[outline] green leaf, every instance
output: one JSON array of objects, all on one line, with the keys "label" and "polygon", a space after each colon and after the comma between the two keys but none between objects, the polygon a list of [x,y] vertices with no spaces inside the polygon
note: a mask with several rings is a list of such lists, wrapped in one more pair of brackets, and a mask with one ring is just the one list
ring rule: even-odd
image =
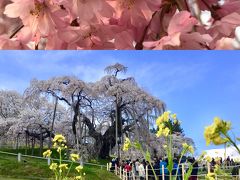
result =
[{"label": "green leaf", "polygon": [[239,141],[240,141],[240,138],[235,138]]},{"label": "green leaf", "polygon": [[173,158],[171,154],[169,152],[168,154],[168,164],[167,169],[168,167],[169,172],[172,172],[173,168]]},{"label": "green leaf", "polygon": [[141,144],[139,142],[135,142],[134,145],[134,146],[137,150],[141,150],[142,148]]},{"label": "green leaf", "polygon": [[173,161],[171,161],[173,160],[169,161],[169,163],[167,167],[167,169],[170,171],[168,172],[172,172],[173,168]]},{"label": "green leaf", "polygon": [[188,171],[187,172],[184,176],[184,179],[189,179],[189,178],[191,175],[193,169],[193,165],[190,163],[188,163],[189,167]]},{"label": "green leaf", "polygon": [[147,161],[151,162],[151,156],[149,151],[147,150],[146,154],[145,155],[146,162]]}]

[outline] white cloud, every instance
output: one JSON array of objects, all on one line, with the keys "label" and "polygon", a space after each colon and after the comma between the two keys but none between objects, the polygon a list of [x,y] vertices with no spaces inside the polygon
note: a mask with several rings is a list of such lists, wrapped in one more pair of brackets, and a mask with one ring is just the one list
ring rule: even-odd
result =
[{"label": "white cloud", "polygon": [[72,71],[72,73],[81,79],[86,80],[84,81],[91,82],[96,81],[98,80],[105,75],[104,70],[105,69],[97,67],[82,65],[78,65],[74,67],[73,67],[71,71]]},{"label": "white cloud", "polygon": [[[206,150],[207,156],[214,157],[212,158],[221,157],[224,159],[225,149],[223,148],[217,148],[219,149],[214,149]],[[239,154],[235,148],[231,146],[232,147],[227,147],[226,150],[226,157],[228,157],[228,155],[231,159],[240,160]],[[240,148],[240,145],[237,146]]]},{"label": "white cloud", "polygon": [[209,64],[203,63],[190,63],[186,62],[186,64],[180,63],[176,61],[177,62],[171,63],[154,63],[146,65],[138,70],[135,71],[135,76],[142,85],[161,96],[165,96],[175,91],[181,91],[192,87],[205,78],[205,76],[209,70],[208,65]]}]

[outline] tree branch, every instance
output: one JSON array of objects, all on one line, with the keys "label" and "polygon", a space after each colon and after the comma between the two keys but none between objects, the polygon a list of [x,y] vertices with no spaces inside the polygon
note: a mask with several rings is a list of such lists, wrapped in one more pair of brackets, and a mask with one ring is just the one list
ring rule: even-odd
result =
[{"label": "tree branch", "polygon": [[21,25],[21,26],[17,28],[9,38],[11,39],[12,38],[25,26],[23,25]]}]

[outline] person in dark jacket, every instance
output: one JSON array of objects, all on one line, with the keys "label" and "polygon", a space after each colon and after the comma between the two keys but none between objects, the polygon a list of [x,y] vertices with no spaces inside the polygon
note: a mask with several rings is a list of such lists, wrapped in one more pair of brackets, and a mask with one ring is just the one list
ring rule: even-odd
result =
[{"label": "person in dark jacket", "polygon": [[197,162],[195,162],[195,158],[193,157],[190,161],[191,164],[192,162],[193,166],[193,167],[190,178],[188,179],[191,180],[197,180],[198,171],[198,167],[199,167]]},{"label": "person in dark jacket", "polygon": [[157,159],[154,163],[153,168],[158,179],[161,180],[162,177],[160,175],[160,170],[159,172],[160,166],[159,162],[160,163]]},{"label": "person in dark jacket", "polygon": [[148,179],[151,180],[155,180],[153,171],[151,167],[149,162],[147,161],[146,160],[146,165],[148,168]]},{"label": "person in dark jacket", "polygon": [[233,179],[238,180],[239,172],[239,166],[240,164],[238,163],[236,163],[232,170],[232,173]]},{"label": "person in dark jacket", "polygon": [[111,162],[111,166],[110,171],[114,172],[115,169],[116,159],[113,158]]},{"label": "person in dark jacket", "polygon": [[180,169],[178,169],[178,172],[177,172],[178,163],[177,159],[174,159],[173,162],[173,168],[172,175],[175,176],[176,175],[176,171],[177,173],[177,180],[178,180],[182,179],[180,177]]}]

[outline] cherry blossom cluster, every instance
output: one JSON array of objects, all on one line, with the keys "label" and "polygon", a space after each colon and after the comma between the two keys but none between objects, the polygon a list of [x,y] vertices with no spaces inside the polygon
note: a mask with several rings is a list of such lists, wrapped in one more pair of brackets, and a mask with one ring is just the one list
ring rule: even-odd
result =
[{"label": "cherry blossom cluster", "polygon": [[71,49],[75,50],[88,49],[134,49],[138,50],[147,49],[240,49],[240,0],[0,0],[0,49]]}]

